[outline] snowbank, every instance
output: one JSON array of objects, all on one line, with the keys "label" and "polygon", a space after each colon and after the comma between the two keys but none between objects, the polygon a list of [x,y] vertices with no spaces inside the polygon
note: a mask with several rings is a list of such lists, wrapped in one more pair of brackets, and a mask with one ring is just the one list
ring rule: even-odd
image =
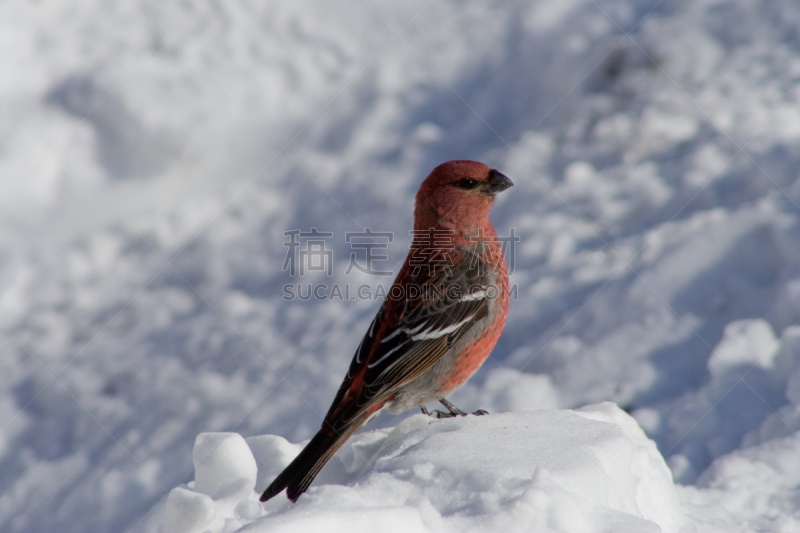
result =
[{"label": "snowbank", "polygon": [[[12,533],[154,531],[171,489],[192,479],[192,448],[199,433],[275,434],[297,443],[312,436],[380,302],[374,299],[283,300],[283,285],[298,283],[367,285],[374,292],[393,278],[347,273],[352,251],[345,234],[370,228],[395,234],[380,269],[393,270],[407,252],[414,192],[432,166],[454,157],[482,160],[515,180],[513,193],[499,197],[492,218],[499,233],[519,235],[511,281],[517,290],[503,335],[486,365],[451,400],[466,410],[485,408],[494,413],[560,409],[612,400],[634,416],[670,465],[688,523],[702,531],[797,531],[799,481],[789,463],[800,426],[800,39],[800,3],[757,0],[509,0],[325,2],[320,0],[270,1],[63,0],[47,2],[0,2],[0,383],[0,530]],[[332,276],[295,278],[283,270],[287,230],[331,231]],[[242,462],[227,487],[184,492],[186,509],[209,510],[207,498],[223,498],[234,511],[213,507],[214,515],[259,518],[260,507],[238,506],[253,465]],[[343,465],[339,477],[303,498],[309,503],[333,490],[362,494]],[[432,512],[412,510],[406,521],[460,519],[431,497]],[[401,425],[402,417],[381,416],[364,429],[368,431]],[[294,452],[293,444],[274,440],[282,465]],[[493,517],[491,508],[478,502],[468,511]],[[270,516],[290,520],[305,504]],[[232,458],[243,443],[228,442]]]},{"label": "snowbank", "polygon": [[[172,490],[167,500],[163,531],[172,533],[229,532],[250,524],[246,531],[260,532],[381,530],[410,532],[525,531],[580,532],[676,532],[684,522],[669,470],[655,447],[631,417],[610,402],[573,410],[551,410],[440,420],[421,415],[411,416],[394,428],[364,432],[349,441],[322,472],[310,491],[293,505],[283,495],[260,505],[257,496],[305,444],[291,445],[278,436],[266,435],[245,440],[236,433],[199,434],[194,452],[195,482]],[[254,457],[258,464],[257,480]]]}]

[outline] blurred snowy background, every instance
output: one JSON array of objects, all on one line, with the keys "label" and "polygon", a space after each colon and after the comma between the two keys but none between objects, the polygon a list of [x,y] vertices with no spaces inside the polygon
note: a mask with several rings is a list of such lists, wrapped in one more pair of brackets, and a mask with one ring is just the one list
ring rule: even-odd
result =
[{"label": "blurred snowy background", "polygon": [[[492,217],[499,234],[519,234],[512,281],[518,288],[504,335],[484,368],[452,400],[463,409],[485,408],[493,412],[573,407],[611,399],[633,415],[667,460],[691,521],[737,530],[800,531],[800,219],[800,3],[747,0],[377,1],[356,2],[219,0],[43,0],[0,2],[0,531],[102,532],[144,528],[147,513],[173,486],[193,479],[192,446],[200,431],[233,431],[249,436],[272,433],[296,442],[315,432],[379,301],[283,301],[282,285],[297,281],[283,271],[285,230],[333,231],[333,277],[305,276],[304,282],[388,284],[391,279],[346,272],[351,252],[345,232],[393,231],[390,266],[406,255],[415,189],[432,167],[450,158],[478,159],[508,174],[517,186],[499,197]],[[401,417],[383,416],[369,427],[394,426]]]}]

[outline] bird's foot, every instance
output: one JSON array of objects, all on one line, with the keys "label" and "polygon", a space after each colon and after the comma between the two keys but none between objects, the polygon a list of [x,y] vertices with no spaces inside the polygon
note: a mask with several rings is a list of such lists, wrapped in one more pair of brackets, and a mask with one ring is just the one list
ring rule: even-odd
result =
[{"label": "bird's foot", "polygon": [[437,418],[437,419],[454,417],[459,415],[455,413],[448,412],[444,412],[439,410],[435,410],[431,412],[424,406],[420,406],[421,412],[425,415]]},{"label": "bird's foot", "polygon": [[447,400],[443,398],[439,401],[448,409],[449,413],[443,413],[440,411],[435,411],[442,414],[441,416],[437,415],[438,418],[448,418],[456,416],[466,416],[467,413],[464,412]]},{"label": "bird's foot", "polygon": [[[446,399],[441,399],[440,401],[448,410],[448,412],[444,412],[439,410],[434,410],[433,412],[429,412],[426,407],[422,406],[420,407],[423,414],[435,417],[438,419],[447,418],[452,418],[458,416],[466,416],[468,415]],[[477,416],[488,415],[488,411],[480,409],[472,413],[472,414]]]}]

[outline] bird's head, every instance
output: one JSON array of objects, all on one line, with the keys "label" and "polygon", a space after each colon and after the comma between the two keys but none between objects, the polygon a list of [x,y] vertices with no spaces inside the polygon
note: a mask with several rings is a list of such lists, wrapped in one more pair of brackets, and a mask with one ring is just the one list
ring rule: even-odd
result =
[{"label": "bird's head", "polygon": [[489,212],[493,203],[495,194],[505,190],[513,185],[512,181],[506,176],[482,163],[468,160],[455,160],[438,165],[423,182],[416,196],[415,217],[415,229],[444,228],[470,232],[474,227],[482,227],[489,223]]}]

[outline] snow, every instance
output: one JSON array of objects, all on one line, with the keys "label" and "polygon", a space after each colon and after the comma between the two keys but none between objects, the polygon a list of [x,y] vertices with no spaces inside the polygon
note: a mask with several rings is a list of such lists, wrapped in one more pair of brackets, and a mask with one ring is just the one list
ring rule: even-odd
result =
[{"label": "snow", "polygon": [[[796,464],[800,408],[800,7],[793,2],[648,0],[330,2],[67,0],[0,3],[0,287],[0,530],[82,532],[334,527],[343,524],[441,530],[555,530],[800,531]],[[520,236],[511,258],[515,294],[504,333],[485,367],[449,399],[466,411],[488,409],[490,417],[421,422],[415,413],[378,417],[353,438],[294,507],[280,496],[263,507],[252,498],[316,431],[391,278],[351,270],[347,232],[394,232],[378,270],[396,270],[409,245],[413,197],[420,181],[436,164],[455,157],[481,160],[511,177],[516,187],[499,196],[492,217],[499,234]],[[330,232],[331,277],[319,271],[297,278],[284,271],[286,230]],[[284,286],[324,284],[360,296],[284,299]],[[574,451],[552,428],[557,420],[597,462]],[[530,457],[517,449],[491,454],[486,443],[530,446]],[[611,475],[634,500],[618,495],[600,470]],[[455,458],[480,453],[481,461],[456,464]]]},{"label": "snow", "polygon": [[730,371],[736,366],[758,366],[766,368],[772,368],[779,343],[769,323],[763,320],[742,320],[732,322],[725,327],[722,338],[711,354],[707,363],[709,372],[713,379],[721,376]]},{"label": "snow", "polygon": [[211,496],[217,496],[221,492],[227,492],[229,486],[235,486],[242,485],[251,491],[255,485],[257,470],[257,466],[244,439],[240,435],[223,433],[201,433],[196,440],[193,452],[193,461],[195,473],[194,487],[198,492]]},{"label": "snow", "polygon": [[[582,531],[588,533],[599,531],[679,531],[684,519],[670,472],[654,443],[645,436],[634,420],[611,402],[573,410],[547,410],[445,420],[415,414],[393,428],[363,432],[349,441],[327,468],[319,486],[311,489],[296,506],[283,499],[266,503],[263,509],[256,503],[268,480],[238,493],[235,508],[231,506],[230,491],[211,499],[200,481],[206,467],[195,459],[196,477],[192,488],[173,488],[166,505],[164,531],[179,533],[191,531],[232,531],[247,525],[247,531],[351,531],[353,527],[411,531]],[[212,456],[221,480],[235,477],[242,462],[254,462],[252,452],[246,446],[233,455],[222,445],[210,449],[208,443],[227,434],[201,434],[195,447],[195,458]],[[249,439],[261,470],[275,476],[294,455],[280,451],[291,447],[297,454],[302,445],[293,446],[280,437],[262,436]],[[243,441],[238,434],[230,433],[228,440]],[[260,511],[259,516],[246,515],[253,509]]]}]

